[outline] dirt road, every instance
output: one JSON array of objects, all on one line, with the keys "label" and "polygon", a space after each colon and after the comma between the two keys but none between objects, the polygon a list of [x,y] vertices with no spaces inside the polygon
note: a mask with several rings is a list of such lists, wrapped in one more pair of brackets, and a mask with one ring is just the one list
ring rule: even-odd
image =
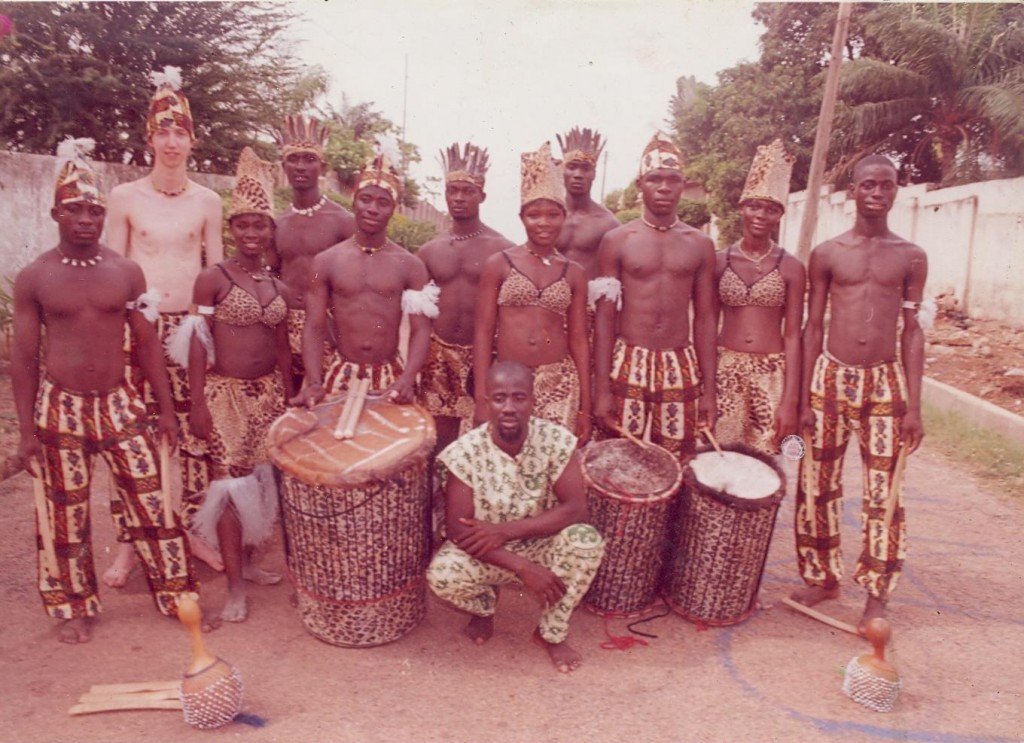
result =
[{"label": "dirt road", "polygon": [[[123,591],[104,590],[105,611],[89,645],[70,647],[55,642],[54,623],[43,615],[34,585],[31,491],[24,473],[2,485],[6,519],[0,524],[0,591],[3,598],[0,642],[0,741],[194,741],[202,739],[252,741],[784,741],[1004,741],[1024,739],[1024,540],[1020,537],[1024,502],[994,495],[926,447],[911,460],[906,479],[911,545],[907,569],[889,610],[895,633],[891,657],[903,675],[904,692],[894,713],[877,714],[848,700],[840,691],[844,663],[869,649],[863,641],[796,614],[777,602],[797,585],[792,546],[792,494],[780,512],[762,594],[766,608],[738,627],[703,630],[673,615],[646,625],[658,638],[626,651],[601,649],[606,633],[626,634],[623,621],[609,622],[582,610],[574,617],[571,641],[586,655],[585,667],[568,677],[555,673],[543,652],[528,641],[537,609],[530,598],[509,589],[502,594],[495,637],[483,648],[472,647],[460,633],[465,618],[432,600],[425,622],[400,641],[376,649],[350,650],[324,644],[308,635],[288,601],[288,585],[253,590],[251,620],[208,635],[209,646],[240,669],[245,679],[245,711],[267,721],[261,729],[237,723],[206,734],[187,727],[177,711],[120,712],[72,718],[65,712],[91,684],[178,678],[188,658],[188,643],[179,625],[156,614],[140,575]],[[112,543],[104,466],[99,466],[93,523],[101,570],[109,561],[103,547]],[[842,598],[825,607],[834,615],[855,623],[864,597],[849,583]],[[203,571],[204,606],[218,607],[226,591],[224,577]],[[846,503],[846,543],[852,546],[857,533],[857,497]],[[860,469],[848,458],[847,492],[859,493]],[[284,568],[279,543],[264,555],[265,566]]]}]

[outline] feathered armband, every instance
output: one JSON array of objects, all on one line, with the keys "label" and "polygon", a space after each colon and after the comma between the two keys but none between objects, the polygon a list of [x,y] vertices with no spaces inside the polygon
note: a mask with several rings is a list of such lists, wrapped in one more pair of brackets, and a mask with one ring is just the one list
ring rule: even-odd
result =
[{"label": "feathered armband", "polygon": [[148,322],[155,323],[159,316],[159,306],[161,299],[159,290],[155,288],[150,288],[135,300],[126,303],[127,310],[135,310],[140,312]]},{"label": "feathered armband", "polygon": [[403,312],[410,315],[422,315],[432,319],[437,317],[439,313],[438,304],[441,289],[431,280],[423,289],[419,290],[406,289],[402,294],[401,304]]},{"label": "feathered armband", "polygon": [[621,309],[622,304],[621,299],[622,284],[620,280],[613,277],[602,276],[588,282],[588,306],[595,307],[598,300],[603,299],[616,303],[616,309]]},{"label": "feathered armband", "polygon": [[932,330],[938,309],[936,301],[930,297],[920,302],[913,302],[908,300],[904,300],[901,305],[902,309],[916,310],[916,315],[918,323],[923,330]]},{"label": "feathered armband", "polygon": [[198,314],[190,314],[168,337],[165,342],[165,349],[167,357],[179,366],[188,367],[189,353],[192,338],[194,334],[207,353],[207,365],[212,366],[215,360],[215,356],[213,340],[208,323],[203,315],[212,314],[214,307],[197,306]]}]

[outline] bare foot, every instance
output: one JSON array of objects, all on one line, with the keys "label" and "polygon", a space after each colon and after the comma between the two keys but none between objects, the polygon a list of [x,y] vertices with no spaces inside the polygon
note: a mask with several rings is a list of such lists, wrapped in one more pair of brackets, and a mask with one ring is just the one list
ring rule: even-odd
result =
[{"label": "bare foot", "polygon": [[869,622],[874,618],[885,617],[886,609],[886,602],[869,595],[867,599],[863,615],[857,626],[858,635],[866,636],[866,628]]},{"label": "bare foot", "polygon": [[834,586],[830,588],[819,586],[809,586],[793,592],[790,597],[794,601],[808,607],[812,607],[825,600],[829,600],[838,598],[840,594],[840,590],[838,586]]},{"label": "bare foot", "polygon": [[138,563],[133,542],[119,542],[115,549],[115,556],[113,564],[105,571],[102,577],[103,582],[109,587],[114,588],[124,587]]},{"label": "bare foot", "polygon": [[581,655],[569,646],[567,642],[551,643],[543,639],[538,629],[534,631],[533,638],[534,642],[546,649],[553,664],[560,673],[569,673],[579,668],[582,664],[583,660]]},{"label": "bare foot", "polygon": [[188,536],[189,545],[193,556],[205,563],[216,572],[223,572],[224,566],[222,558],[218,550],[214,548],[198,536],[190,532]]},{"label": "bare foot", "polygon": [[248,564],[243,567],[243,579],[259,585],[275,585],[282,580],[282,575],[278,573],[263,570],[254,566]]},{"label": "bare foot", "polygon": [[92,618],[76,618],[62,622],[58,632],[58,638],[60,642],[68,644],[81,644],[88,643],[91,638],[91,630]]},{"label": "bare foot", "polygon": [[247,601],[245,592],[231,593],[220,615],[220,620],[230,622],[242,622],[246,620],[248,612]]},{"label": "bare foot", "polygon": [[494,624],[493,616],[484,617],[472,616],[463,632],[477,645],[483,645],[492,637]]}]

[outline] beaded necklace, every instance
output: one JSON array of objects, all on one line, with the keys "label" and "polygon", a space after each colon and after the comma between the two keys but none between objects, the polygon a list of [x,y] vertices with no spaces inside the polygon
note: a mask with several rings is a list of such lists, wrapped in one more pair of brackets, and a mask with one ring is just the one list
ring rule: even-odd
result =
[{"label": "beaded necklace", "polygon": [[56,249],[61,258],[61,263],[65,265],[69,265],[73,267],[81,267],[85,268],[97,266],[103,259],[103,257],[98,250],[96,255],[89,258],[74,258],[66,255],[59,246]]},{"label": "beaded necklace", "polygon": [[324,193],[319,200],[313,205],[307,208],[302,208],[296,207],[293,202],[290,206],[290,209],[295,213],[302,216],[309,217],[313,216],[318,211],[327,203],[328,199]]}]

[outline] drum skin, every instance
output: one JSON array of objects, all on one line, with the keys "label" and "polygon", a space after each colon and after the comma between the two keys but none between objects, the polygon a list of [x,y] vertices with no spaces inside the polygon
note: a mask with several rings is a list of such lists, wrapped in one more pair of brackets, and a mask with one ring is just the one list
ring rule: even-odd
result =
[{"label": "drum skin", "polygon": [[429,557],[429,506],[427,461],[436,439],[432,417],[418,405],[401,406],[370,397],[352,439],[338,442],[332,434],[343,404],[344,397],[317,406],[313,411],[293,410],[279,418],[268,433],[268,448],[272,461],[282,470],[281,507],[288,572],[297,592],[300,615],[308,631],[323,642],[346,647],[368,647],[395,641],[419,624],[426,612],[425,571]]},{"label": "drum skin", "polygon": [[643,447],[624,439],[610,439],[589,444],[582,456],[582,470],[587,487],[590,521],[605,539],[605,553],[600,567],[584,600],[584,605],[595,613],[612,616],[633,616],[641,614],[656,600],[659,579],[664,562],[670,517],[682,477],[682,469],[671,453],[653,444]]},{"label": "drum skin", "polygon": [[710,625],[731,625],[747,619],[756,609],[758,592],[779,505],[785,493],[785,475],[772,458],[750,447],[738,444],[723,446],[723,450],[735,452],[757,459],[770,467],[779,478],[778,490],[763,498],[740,498],[706,486],[698,481],[691,466],[685,468],[673,538],[675,550],[666,577],[664,588],[665,598],[674,611],[693,622]]}]

